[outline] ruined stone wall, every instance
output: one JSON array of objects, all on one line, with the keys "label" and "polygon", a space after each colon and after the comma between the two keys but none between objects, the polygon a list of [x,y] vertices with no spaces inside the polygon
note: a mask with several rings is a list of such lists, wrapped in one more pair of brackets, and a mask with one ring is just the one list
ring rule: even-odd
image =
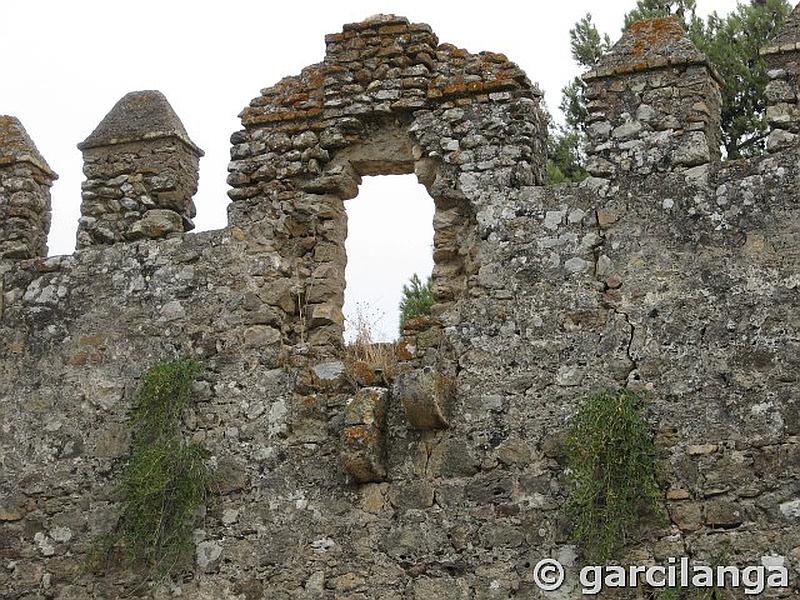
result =
[{"label": "ruined stone wall", "polygon": [[300,304],[281,316],[284,336],[290,343],[307,343],[322,355],[341,348],[343,317],[341,313],[344,285],[346,218],[342,202],[355,196],[363,175],[416,173],[436,202],[434,253],[435,296],[442,305],[464,293],[466,281],[476,270],[469,223],[476,211],[460,189],[460,174],[493,172],[493,186],[531,184],[543,182],[545,119],[538,106],[541,94],[520,69],[501,54],[489,53],[474,55],[450,45],[439,45],[428,25],[410,24],[406,19],[389,16],[345,26],[343,33],[327,36],[326,60],[261,92],[241,114],[243,129],[232,136],[229,221],[236,225],[260,221],[260,234],[281,256],[289,272],[281,285],[292,289]]},{"label": "ruined stone wall", "polygon": [[[581,396],[623,385],[647,397],[648,419],[662,455],[664,502],[669,518],[631,533],[625,558],[637,564],[679,556],[741,565],[784,562],[794,586],[775,595],[790,598],[800,581],[800,397],[798,391],[800,344],[798,149],[793,145],[760,158],[719,163],[715,77],[673,33],[649,41],[647,61],[627,70],[618,59],[591,82],[607,102],[594,110],[612,131],[626,123],[637,130],[633,145],[604,155],[613,166],[579,185],[543,186],[544,126],[535,89],[500,54],[473,55],[437,42],[427,27],[385,16],[354,25],[329,38],[326,60],[264,92],[242,113],[243,129],[232,138],[230,225],[222,231],[88,247],[71,256],[3,263],[0,347],[0,587],[7,598],[113,598],[284,599],[479,600],[539,597],[531,567],[547,555],[578,565],[564,508],[567,489],[562,439]],[[197,522],[194,565],[153,589],[123,567],[99,576],[80,571],[91,541],[114,525],[119,505],[115,485],[130,445],[129,414],[141,371],[160,357],[199,357],[206,368],[195,387],[196,402],[184,416],[184,432],[207,448],[219,488]],[[409,323],[398,348],[398,374],[351,368],[340,346],[346,212],[362,175],[416,172],[436,203],[434,251],[434,317]],[[644,118],[642,93],[684,99],[709,104],[704,120],[679,103],[670,111],[677,122],[663,130]],[[703,132],[704,161],[691,166],[668,158],[693,131]],[[573,571],[557,597],[579,598]],[[636,160],[657,154],[669,160]]]}]

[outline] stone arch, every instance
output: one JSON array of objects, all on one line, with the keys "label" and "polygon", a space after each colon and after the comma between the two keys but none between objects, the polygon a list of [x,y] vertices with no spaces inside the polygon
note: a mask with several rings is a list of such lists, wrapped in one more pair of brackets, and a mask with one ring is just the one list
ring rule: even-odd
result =
[{"label": "stone arch", "polygon": [[326,59],[264,90],[240,114],[244,129],[232,135],[229,214],[231,225],[250,230],[254,237],[280,255],[283,275],[269,301],[280,310],[281,331],[286,345],[308,344],[319,354],[338,353],[342,345],[346,222],[344,201],[356,196],[362,176],[415,173],[435,203],[433,274],[436,315],[442,316],[468,291],[479,267],[477,215],[483,195],[502,188],[541,184],[544,178],[546,121],[539,107],[540,93],[520,69],[503,55],[485,52],[475,55],[439,41],[427,25],[411,24],[406,18],[383,15],[345,26],[341,33],[326,36]]}]

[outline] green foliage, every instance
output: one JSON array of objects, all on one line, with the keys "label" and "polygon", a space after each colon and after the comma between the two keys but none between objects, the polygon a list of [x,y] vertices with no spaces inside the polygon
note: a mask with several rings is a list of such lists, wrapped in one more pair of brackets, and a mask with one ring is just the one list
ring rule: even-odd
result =
[{"label": "green foliage", "polygon": [[120,523],[120,532],[131,557],[161,574],[166,575],[183,559],[190,555],[193,547],[192,534],[198,510],[205,500],[208,478],[204,461],[205,453],[198,445],[186,445],[174,439],[138,447],[134,450],[124,476],[123,488],[125,496],[125,504]]},{"label": "green foliage", "polygon": [[[592,15],[587,13],[575,25],[569,32],[571,53],[577,64],[585,70],[591,69],[611,47],[612,43],[608,35],[601,35],[592,21]],[[562,97],[560,108],[564,114],[568,132],[582,135],[585,129],[588,118],[585,95],[586,86],[580,77],[575,77],[562,91]]]},{"label": "green foliage", "polygon": [[713,12],[705,23],[695,15],[695,0],[639,0],[635,9],[625,16],[625,27],[638,20],[652,17],[673,15],[678,18],[694,43],[708,58],[723,80],[721,124],[726,155],[730,160],[763,152],[765,139],[768,132],[765,114],[767,104],[765,90],[767,80],[765,64],[758,51],[778,30],[791,10],[788,0],[767,0],[746,3],[740,2],[732,13],[723,17]]},{"label": "green foliage", "polygon": [[424,285],[418,275],[414,274],[410,279],[408,284],[403,286],[402,297],[399,307],[400,311],[400,329],[402,330],[404,323],[409,319],[420,316],[430,315],[432,304],[433,306],[432,285],[432,281],[429,276]]},{"label": "green foliage", "polygon": [[571,52],[574,60],[580,65],[587,68],[593,67],[606,52],[611,48],[612,44],[610,37],[607,34],[601,35],[592,21],[592,15],[588,13],[581,18],[569,32]]},{"label": "green foliage", "polygon": [[[721,17],[713,12],[705,22],[696,16],[696,0],[637,0],[635,7],[625,15],[625,28],[639,20],[663,16],[676,16],[696,46],[705,53],[723,81],[721,118],[722,140],[727,158],[733,159],[762,153],[768,131],[765,114],[767,104],[765,90],[767,80],[765,64],[758,51],[780,28],[792,8],[787,0],[763,0],[751,2],[740,2],[731,14]],[[569,32],[573,58],[584,71],[590,69],[611,46],[608,36],[601,35],[587,13]],[[564,114],[566,123],[565,132],[578,135],[582,144],[588,117],[583,82],[577,78],[563,89],[560,107]],[[552,159],[555,165],[564,173],[564,168],[558,160]]]},{"label": "green foliage", "polygon": [[773,36],[782,25],[791,8],[787,0],[766,0],[758,3],[739,3],[734,11],[726,17],[720,17],[715,13],[710,16],[705,24],[695,24],[690,31],[690,36],[700,50],[705,53],[725,83],[721,90],[722,96],[721,122],[723,134],[722,141],[729,159],[758,154],[764,150],[764,142],[768,133],[766,114],[767,101],[765,91],[767,81],[766,66],[758,50]]},{"label": "green foliage", "polygon": [[189,360],[160,362],[146,372],[142,378],[141,388],[137,397],[133,415],[134,439],[139,445],[166,439],[174,439],[179,433],[181,415],[191,399],[191,388],[194,380],[201,371],[197,362]]},{"label": "green foliage", "polygon": [[[585,160],[582,149],[585,144],[585,129],[588,119],[585,95],[585,83],[577,77],[562,89],[562,98],[559,106],[565,118],[565,126],[551,130],[548,145],[548,155],[547,172],[550,183],[556,184],[564,182],[581,182],[587,175],[582,165]],[[572,55],[575,61],[584,68],[591,68],[611,46],[611,39],[606,35],[601,35],[592,21],[591,15],[587,13],[570,31],[570,43]]]},{"label": "green foliage", "polygon": [[691,31],[693,24],[697,21],[696,12],[696,0],[637,0],[636,7],[625,15],[624,22],[624,26],[626,29],[634,22],[647,19],[665,16],[675,16],[681,23],[686,31]]},{"label": "green foliage", "polygon": [[585,96],[586,86],[580,77],[576,77],[566,86],[562,90],[562,98],[559,107],[564,115],[567,132],[583,135],[588,121],[588,115],[587,102]]},{"label": "green foliage", "polygon": [[580,182],[588,175],[581,165],[583,158],[581,151],[581,135],[576,131],[570,131],[563,128],[557,131],[551,131],[548,141],[548,156],[547,169],[548,179],[551,184],[558,184],[566,182]]},{"label": "green foliage", "polygon": [[644,420],[642,402],[639,397],[626,389],[599,394],[584,400],[572,421],[567,441],[567,460],[573,487],[568,500],[567,511],[575,526],[573,536],[582,549],[585,558],[593,564],[603,564],[613,557],[624,545],[627,533],[639,522],[640,515],[664,514],[660,502],[662,495],[656,479],[656,451],[647,425]]},{"label": "green foliage", "polygon": [[182,561],[191,555],[193,530],[198,511],[205,500],[210,480],[204,461],[207,455],[201,447],[185,443],[181,435],[181,415],[190,402],[192,384],[201,367],[194,361],[180,360],[160,363],[144,373],[132,416],[133,440],[131,455],[124,470],[119,488],[122,499],[122,512],[116,528],[105,542],[99,557],[107,562],[112,558],[114,549],[122,550],[132,562],[146,568],[151,575],[166,577]]}]

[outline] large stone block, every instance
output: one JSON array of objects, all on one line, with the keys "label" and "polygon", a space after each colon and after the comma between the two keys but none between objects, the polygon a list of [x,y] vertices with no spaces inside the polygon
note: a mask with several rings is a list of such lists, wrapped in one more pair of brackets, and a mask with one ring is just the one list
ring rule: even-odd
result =
[{"label": "large stone block", "polygon": [[343,449],[342,458],[345,467],[355,480],[361,483],[382,481],[386,478],[384,432],[387,404],[388,390],[384,388],[372,387],[360,389],[349,402],[345,410],[345,427],[342,434]]},{"label": "large stone block", "polygon": [[394,392],[395,397],[402,402],[408,420],[412,427],[421,430],[431,430],[447,428],[448,424],[447,414],[453,394],[453,382],[447,377],[430,367],[424,368],[400,375],[395,383]]}]

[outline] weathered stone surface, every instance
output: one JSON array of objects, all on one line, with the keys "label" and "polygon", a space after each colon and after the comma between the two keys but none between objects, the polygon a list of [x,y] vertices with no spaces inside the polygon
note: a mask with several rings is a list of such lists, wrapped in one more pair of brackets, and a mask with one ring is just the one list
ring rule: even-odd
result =
[{"label": "weathered stone surface", "polygon": [[49,232],[51,217],[50,187],[57,177],[40,153],[22,125],[15,117],[0,115],[0,259],[26,259],[47,256],[47,237]]},{"label": "weathered stone surface", "polygon": [[183,223],[180,215],[174,211],[162,209],[153,209],[147,211],[141,219],[133,223],[130,230],[130,239],[137,239],[144,237],[155,239],[165,237],[170,234],[183,232]]},{"label": "weathered stone surface", "polygon": [[767,119],[772,129],[767,140],[766,148],[770,152],[779,152],[797,144],[797,135],[800,131],[800,108],[798,108],[798,84],[800,72],[800,46],[798,46],[798,23],[800,19],[800,13],[796,6],[785,22],[783,28],[773,40],[769,40],[761,52],[768,69],[769,81],[765,90],[768,103],[767,110]]},{"label": "weathered stone surface", "polygon": [[744,519],[741,508],[734,503],[726,501],[713,501],[707,503],[705,507],[705,522],[712,527],[719,527],[728,528],[735,527],[742,524]]},{"label": "weathered stone surface", "polygon": [[156,90],[130,92],[120,99],[92,133],[78,146],[81,150],[152,139],[159,137],[174,137],[193,147],[196,153],[202,156],[202,152],[190,139],[182,123],[164,95]]},{"label": "weathered stone surface", "polygon": [[182,124],[163,94],[157,91],[130,92],[118,102],[90,136],[79,145],[84,157],[84,173],[87,179],[82,186],[81,218],[77,238],[77,248],[98,244],[108,244],[144,238],[158,239],[173,233],[182,233],[193,229],[192,219],[196,213],[192,198],[197,189],[199,159],[204,154],[189,138]]},{"label": "weathered stone surface", "polygon": [[616,172],[646,174],[671,170],[677,166],[692,168],[719,160],[721,101],[718,78],[706,59],[688,38],[674,17],[648,19],[631,25],[620,40],[592,71],[586,74],[588,106],[592,123],[589,127],[588,171],[596,177],[615,176]]},{"label": "weathered stone surface", "polygon": [[401,375],[396,381],[393,392],[393,396],[402,403],[408,421],[413,428],[421,430],[428,430],[446,428],[448,424],[447,413],[449,409],[453,391],[453,382],[430,366]]},{"label": "weathered stone surface", "polygon": [[[591,153],[597,174],[580,185],[543,186],[545,126],[536,89],[503,54],[474,54],[438,41],[428,27],[388,15],[352,25],[329,37],[324,61],[263,91],[243,113],[243,128],[232,136],[230,226],[220,231],[119,243],[146,211],[167,210],[186,217],[184,175],[196,168],[175,136],[90,149],[82,224],[88,245],[71,256],[0,261],[0,588],[19,598],[114,598],[281,599],[536,598],[530,567],[544,556],[560,557],[576,582],[576,549],[568,542],[566,433],[582,396],[625,385],[647,397],[647,417],[657,444],[668,523],[648,524],[646,535],[629,537],[625,555],[643,562],[688,552],[698,561],[728,560],[741,566],[783,560],[792,574],[800,567],[797,472],[800,468],[798,239],[800,160],[791,124],[781,119],[774,127],[786,141],[767,156],[720,162],[714,77],[673,35],[679,64],[636,65],[636,70],[590,79]],[[129,451],[131,406],[142,370],[162,357],[194,356],[204,365],[182,425],[187,439],[205,446],[216,485],[194,530],[194,564],[159,588],[142,587],[125,571],[93,576],[80,567],[93,539],[113,529],[121,509],[115,485]],[[403,393],[361,389],[367,378],[352,374],[341,336],[347,223],[343,202],[356,194],[362,174],[416,172],[436,204],[432,315],[406,323],[390,361],[365,367]],[[673,152],[701,133],[709,160],[692,168],[675,162]],[[794,86],[793,52],[771,55],[770,80]],[[140,173],[130,166],[179,152],[174,167]],[[29,192],[27,178],[13,177],[13,192]],[[446,374],[450,393],[441,394],[434,374]],[[643,55],[665,58],[659,39]],[[611,132],[633,120],[636,125],[616,139]],[[785,88],[770,102],[792,103]]]},{"label": "weathered stone surface", "polygon": [[388,390],[384,388],[368,387],[359,390],[353,398],[348,401],[345,411],[345,424],[342,435],[343,450],[342,459],[347,470],[355,480],[362,483],[382,481],[386,477],[385,456],[385,423],[388,399]]}]

